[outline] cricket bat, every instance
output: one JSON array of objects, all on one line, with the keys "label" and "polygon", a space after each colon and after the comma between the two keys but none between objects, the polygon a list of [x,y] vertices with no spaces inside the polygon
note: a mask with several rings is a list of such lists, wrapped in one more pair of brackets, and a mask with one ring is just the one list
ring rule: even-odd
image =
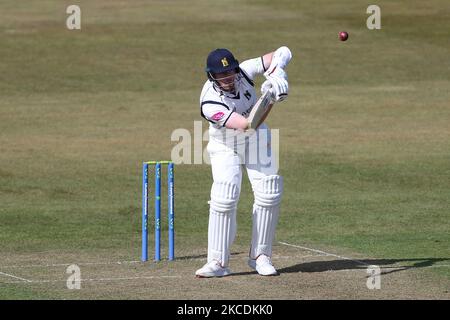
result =
[{"label": "cricket bat", "polygon": [[250,125],[250,129],[256,130],[264,121],[270,112],[273,105],[274,104],[272,90],[267,90],[258,100],[251,111],[249,116],[247,119]]}]

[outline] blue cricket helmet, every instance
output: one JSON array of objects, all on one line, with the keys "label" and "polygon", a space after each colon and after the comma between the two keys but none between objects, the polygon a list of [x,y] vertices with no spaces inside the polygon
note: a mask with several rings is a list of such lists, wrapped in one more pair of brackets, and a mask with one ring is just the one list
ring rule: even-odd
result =
[{"label": "blue cricket helmet", "polygon": [[239,71],[239,63],[232,54],[229,50],[222,48],[219,49],[216,49],[209,53],[207,59],[206,66],[205,70],[209,78],[211,78],[211,74],[221,73],[233,70],[236,70],[237,74]]}]

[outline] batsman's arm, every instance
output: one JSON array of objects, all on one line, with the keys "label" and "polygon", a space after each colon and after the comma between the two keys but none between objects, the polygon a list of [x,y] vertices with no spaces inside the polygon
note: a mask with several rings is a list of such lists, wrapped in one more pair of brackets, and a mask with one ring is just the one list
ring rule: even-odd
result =
[{"label": "batsman's arm", "polygon": [[240,67],[251,80],[254,80],[257,75],[263,75],[266,77],[272,74],[273,71],[280,68],[283,69],[286,67],[292,57],[292,54],[289,48],[285,46],[282,46],[274,51],[265,54],[256,58],[246,60],[240,64]]},{"label": "batsman's arm", "polygon": [[270,69],[269,73],[277,66],[280,68],[285,69],[292,57],[292,54],[289,48],[285,46],[283,46],[272,52],[266,54],[262,56],[262,62],[265,74]]},{"label": "batsman's arm", "polygon": [[280,68],[284,70],[287,66],[292,58],[292,54],[290,50],[287,46],[283,46],[272,52],[263,56],[263,60],[265,72],[264,76],[269,76],[274,71],[276,67]]},{"label": "batsman's arm", "polygon": [[243,116],[235,112],[233,112],[228,119],[225,124],[225,127],[230,129],[245,130],[249,128],[249,123],[247,119]]},{"label": "batsman's arm", "polygon": [[274,52],[270,52],[262,56],[262,62],[264,70],[264,72],[268,70],[271,64]]}]

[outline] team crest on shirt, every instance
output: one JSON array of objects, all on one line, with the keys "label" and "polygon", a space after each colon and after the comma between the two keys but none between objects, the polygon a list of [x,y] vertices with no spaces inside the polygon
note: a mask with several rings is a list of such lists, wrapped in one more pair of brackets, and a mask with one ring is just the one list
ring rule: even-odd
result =
[{"label": "team crest on shirt", "polygon": [[223,67],[227,67],[229,64],[225,56],[221,61],[223,65]]},{"label": "team crest on shirt", "polygon": [[213,120],[217,121],[221,120],[224,116],[224,113],[223,112],[219,112],[215,114],[212,117]]}]

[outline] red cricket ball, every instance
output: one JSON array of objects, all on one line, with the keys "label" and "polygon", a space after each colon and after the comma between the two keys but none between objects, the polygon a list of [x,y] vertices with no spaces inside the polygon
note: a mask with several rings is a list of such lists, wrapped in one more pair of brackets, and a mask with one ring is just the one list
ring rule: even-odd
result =
[{"label": "red cricket ball", "polygon": [[348,38],[348,33],[344,31],[342,31],[339,33],[339,37],[341,41],[346,41]]}]

